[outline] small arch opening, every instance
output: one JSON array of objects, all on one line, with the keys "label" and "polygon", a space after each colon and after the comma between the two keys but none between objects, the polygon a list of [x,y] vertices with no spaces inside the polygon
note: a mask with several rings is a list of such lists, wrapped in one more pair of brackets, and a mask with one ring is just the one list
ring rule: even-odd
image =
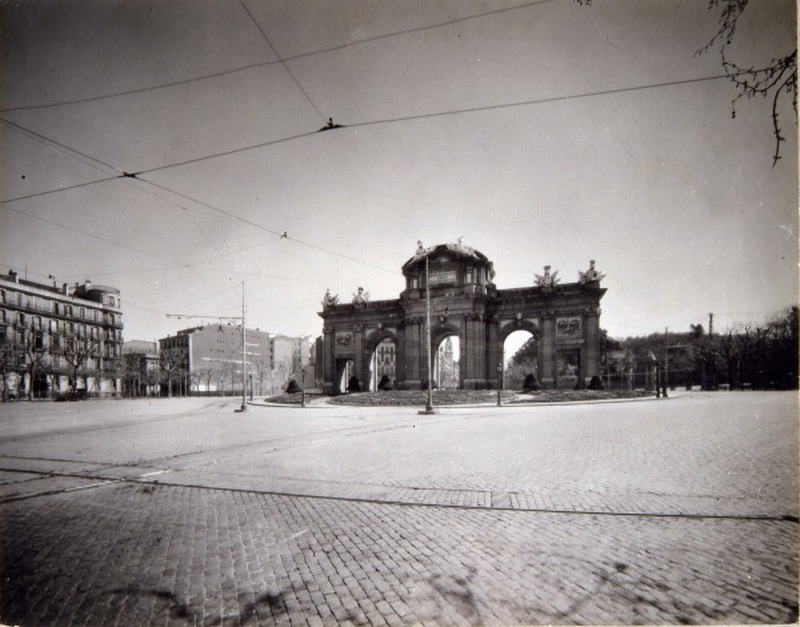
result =
[{"label": "small arch opening", "polygon": [[388,337],[380,341],[376,346],[370,359],[370,372],[369,391],[380,391],[395,389],[396,385],[396,342],[392,339]]}]

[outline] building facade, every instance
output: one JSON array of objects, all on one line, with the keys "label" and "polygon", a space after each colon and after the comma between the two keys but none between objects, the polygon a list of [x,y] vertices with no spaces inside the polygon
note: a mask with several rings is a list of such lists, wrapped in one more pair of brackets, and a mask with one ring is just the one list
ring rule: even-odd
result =
[{"label": "building facade", "polygon": [[[241,395],[243,384],[248,394],[259,395],[269,395],[279,393],[294,372],[298,371],[309,364],[310,343],[308,338],[295,338],[273,334],[256,329],[246,329],[244,335],[246,350],[242,349],[242,330],[240,326],[221,324],[211,324],[178,331],[176,335],[167,337],[159,340],[159,360],[161,375],[161,395],[207,394],[212,395]],[[243,376],[243,364],[246,358],[246,376]]]},{"label": "building facade", "polygon": [[123,342],[122,355],[125,366],[123,377],[123,396],[128,398],[151,397],[160,396],[160,367],[158,343],[146,341],[135,340]]},{"label": "building facade", "polygon": [[110,286],[94,285],[89,281],[71,286],[39,283],[21,278],[17,272],[12,270],[0,277],[0,369],[3,399],[16,398],[57,398],[64,395],[107,397],[121,395],[123,324],[119,289]]},{"label": "building facade", "polygon": [[[534,286],[499,290],[493,282],[494,270],[492,263],[484,254],[459,242],[424,248],[420,242],[416,253],[401,267],[407,286],[396,300],[371,301],[361,287],[349,303],[338,303],[338,297],[327,293],[322,303],[323,341],[320,353],[324,392],[336,394],[352,387],[352,376],[363,390],[374,378],[370,372],[376,348],[387,341],[394,345],[396,386],[401,389],[421,389],[427,384],[430,357],[448,337],[458,337],[458,382],[460,389],[495,389],[502,380],[503,342],[516,330],[529,331],[538,341],[538,378],[544,387],[585,387],[600,371],[600,301],[606,290],[599,285],[603,275],[595,270],[593,260],[587,270],[578,272],[578,282],[564,284],[545,266],[543,275],[535,275]],[[436,377],[435,364],[431,364],[431,379]]]}]

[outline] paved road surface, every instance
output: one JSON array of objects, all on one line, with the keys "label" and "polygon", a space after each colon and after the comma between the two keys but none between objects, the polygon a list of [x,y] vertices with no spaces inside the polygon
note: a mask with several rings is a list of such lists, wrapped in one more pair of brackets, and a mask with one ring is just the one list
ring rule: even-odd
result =
[{"label": "paved road surface", "polygon": [[0,405],[0,623],[26,625],[95,625],[388,624],[467,625],[504,624],[778,623],[798,621],[798,419],[795,393],[687,393],[660,401],[554,406],[443,408],[434,416],[419,416],[415,409],[297,408],[251,407],[247,413],[235,413],[236,400],[185,399]]}]

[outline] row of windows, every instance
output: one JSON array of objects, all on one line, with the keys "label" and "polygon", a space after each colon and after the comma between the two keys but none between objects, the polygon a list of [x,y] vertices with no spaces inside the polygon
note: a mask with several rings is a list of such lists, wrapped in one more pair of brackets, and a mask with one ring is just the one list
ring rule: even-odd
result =
[{"label": "row of windows", "polygon": [[[35,351],[42,351],[48,348],[57,362],[58,349],[68,349],[69,345],[69,338],[65,338],[61,336],[49,336],[49,343],[44,339],[47,337],[44,332],[36,332],[28,339],[33,344],[29,347]],[[5,326],[0,325],[0,343],[11,342],[20,347],[24,346],[26,341],[22,332],[12,330]],[[121,357],[121,343],[105,343],[103,346],[103,356],[110,358]]]},{"label": "row of windows", "polygon": [[[62,329],[58,329],[52,320],[49,332],[52,345],[56,346],[60,344],[62,338],[76,337],[90,339],[98,342],[102,340],[109,346],[114,345],[120,346],[123,340],[120,332],[111,330],[104,331],[97,327],[86,327],[86,325],[77,325],[73,323],[64,323]],[[14,340],[19,343],[24,343],[26,325],[10,325],[0,322],[0,341]],[[33,325],[31,329],[36,339],[45,336],[45,330],[40,326]]]},{"label": "row of windows", "polygon": [[[96,339],[102,338],[109,341],[122,341],[122,331],[115,329],[102,329],[97,326],[49,319],[48,331],[54,335],[63,333]],[[5,310],[0,310],[0,323],[7,325],[16,323],[18,327],[24,328],[30,325],[35,330],[45,330],[45,322],[41,316],[30,316],[22,312],[13,313]]]},{"label": "row of windows", "polygon": [[21,308],[26,308],[66,317],[76,317],[83,320],[98,322],[102,319],[105,323],[115,324],[117,320],[117,315],[109,312],[103,312],[99,309],[74,305],[34,296],[30,296],[17,292],[9,292],[0,289],[0,303],[15,305]]}]

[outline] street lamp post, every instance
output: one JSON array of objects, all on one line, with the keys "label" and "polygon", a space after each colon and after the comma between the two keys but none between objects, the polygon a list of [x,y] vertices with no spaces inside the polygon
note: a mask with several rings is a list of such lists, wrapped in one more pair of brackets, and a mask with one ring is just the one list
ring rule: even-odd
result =
[{"label": "street lamp post", "polygon": [[419,413],[426,414],[431,414],[435,413],[432,398],[432,368],[431,341],[431,317],[430,294],[429,267],[429,258],[426,256],[425,263],[426,297],[426,334],[427,356],[427,380],[428,378],[426,408]]},{"label": "street lamp post", "polygon": [[245,297],[244,282],[242,282],[242,313],[241,317],[242,327],[242,400],[241,411],[243,412],[247,411],[246,385],[247,377],[247,364],[246,341],[245,308]]},{"label": "street lamp post", "polygon": [[302,384],[301,391],[301,407],[306,407],[305,398],[305,388],[306,370],[306,366],[301,369],[302,376],[301,377]]},{"label": "street lamp post", "polygon": [[655,386],[656,398],[661,398],[660,379],[660,365],[659,361],[655,355],[651,350],[648,355],[648,358],[653,367],[653,374],[654,382]]},{"label": "street lamp post", "polygon": [[503,384],[502,386],[503,378],[502,380],[503,367],[503,363],[501,359],[497,366],[497,407],[501,407],[501,395]]}]

